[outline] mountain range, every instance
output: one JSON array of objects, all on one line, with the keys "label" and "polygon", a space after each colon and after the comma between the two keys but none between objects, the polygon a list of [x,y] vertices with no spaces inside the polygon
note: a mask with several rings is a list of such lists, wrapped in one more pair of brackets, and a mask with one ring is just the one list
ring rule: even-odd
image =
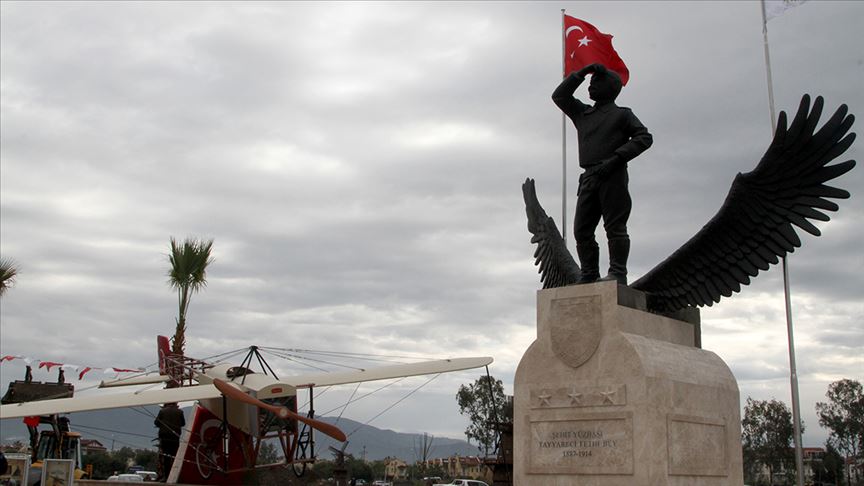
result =
[{"label": "mountain range", "polygon": [[[156,429],[154,422],[159,406],[141,407],[75,413],[69,415],[71,430],[81,432],[83,439],[96,439],[109,450],[124,447],[139,449],[155,448]],[[327,417],[318,417],[318,419],[338,426],[350,436],[345,452],[356,457],[372,461],[394,456],[412,464],[421,456],[420,448],[423,438],[422,434],[404,433],[381,429],[345,418]],[[434,437],[428,458],[478,455],[478,449],[464,440],[438,437]],[[18,419],[0,420],[0,443],[7,444],[15,441],[28,442],[28,433],[25,425]],[[318,432],[315,436],[315,447],[318,458],[331,460],[332,454],[328,447],[341,448],[341,444]],[[190,407],[184,409],[189,423]]]}]

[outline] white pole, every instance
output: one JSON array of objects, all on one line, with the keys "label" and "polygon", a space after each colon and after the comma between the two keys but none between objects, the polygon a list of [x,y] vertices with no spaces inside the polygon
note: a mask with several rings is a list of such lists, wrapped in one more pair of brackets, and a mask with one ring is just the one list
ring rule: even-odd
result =
[{"label": "white pole", "polygon": [[[792,399],[793,430],[794,436],[797,486],[803,486],[804,477],[803,464],[803,455],[800,425],[800,406],[796,360],[795,356],[794,339],[791,304],[791,298],[787,258],[783,256],[782,261],[783,280],[784,284],[785,308],[787,326],[788,344],[790,368],[790,379]],[[776,132],[776,122],[773,86],[770,58],[765,5],[765,0],[761,0],[763,27],[763,39],[768,87],[769,105],[771,119],[772,135]]]},{"label": "white pole", "polygon": [[[562,151],[562,235],[565,249],[567,245],[567,173],[566,148],[566,116],[562,110],[561,115]],[[566,75],[566,39],[565,16],[565,9],[561,9],[561,13],[562,57],[562,77]]]}]

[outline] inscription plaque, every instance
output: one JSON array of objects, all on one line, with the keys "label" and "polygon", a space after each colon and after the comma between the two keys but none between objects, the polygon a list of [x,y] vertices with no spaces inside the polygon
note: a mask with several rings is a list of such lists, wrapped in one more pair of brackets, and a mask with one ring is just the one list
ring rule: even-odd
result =
[{"label": "inscription plaque", "polygon": [[529,454],[529,473],[536,474],[633,474],[633,430],[631,413],[581,415],[577,418],[556,420],[530,419],[531,444]]},{"label": "inscription plaque", "polygon": [[728,472],[725,466],[727,462],[726,439],[726,431],[725,422],[720,419],[679,415],[669,415],[667,419],[669,467],[669,475],[706,476],[727,476]]}]

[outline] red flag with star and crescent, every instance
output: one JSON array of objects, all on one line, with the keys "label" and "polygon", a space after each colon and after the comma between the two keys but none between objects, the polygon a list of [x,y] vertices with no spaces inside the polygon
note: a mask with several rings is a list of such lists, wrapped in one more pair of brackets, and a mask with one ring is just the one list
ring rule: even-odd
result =
[{"label": "red flag with star and crescent", "polygon": [[595,27],[587,22],[568,15],[564,15],[565,76],[586,66],[595,63],[599,63],[616,72],[621,78],[622,84],[626,85],[629,79],[629,70],[612,46],[612,35],[602,33]]}]

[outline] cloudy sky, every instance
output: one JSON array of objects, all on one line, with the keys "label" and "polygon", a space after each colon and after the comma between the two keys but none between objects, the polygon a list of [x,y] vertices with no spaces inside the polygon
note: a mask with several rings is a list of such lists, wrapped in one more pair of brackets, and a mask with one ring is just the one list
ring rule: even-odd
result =
[{"label": "cloudy sky", "polygon": [[[0,58],[2,253],[21,267],[17,285],[3,297],[0,353],[98,367],[138,367],[154,362],[154,335],[173,333],[177,297],[166,283],[168,238],[202,237],[216,240],[206,290],[192,298],[187,354],[202,357],[251,345],[405,356],[494,356],[491,374],[503,379],[510,394],[515,366],[534,337],[536,276],[519,185],[530,175],[547,210],[560,223],[561,117],[548,97],[560,79],[560,8],[611,34],[632,75],[618,102],[632,108],[654,135],[654,146],[629,165],[633,198],[631,279],[638,278],[694,234],[718,209],[736,172],[752,170],[771,139],[759,2],[639,2],[369,3],[2,3]],[[836,184],[853,192],[819,237],[803,236],[804,246],[789,259],[806,446],[825,442],[813,409],[833,380],[864,377],[864,258],[861,253],[864,171],[859,167]],[[828,111],[846,102],[854,114],[864,112],[864,3],[823,1],[804,4],[769,22],[777,108],[794,111],[803,93],[824,94]],[[739,294],[703,312],[703,346],[723,357],[738,378],[742,398],[790,400],[781,271],[774,267]],[[380,427],[460,437],[465,424],[453,399],[459,384],[475,380],[478,371],[440,377],[371,423]],[[347,408],[344,415],[362,423],[427,381],[414,377]],[[0,365],[1,385],[24,374],[21,360]],[[323,394],[317,408],[328,411],[354,390]],[[575,188],[575,131],[569,130],[571,187]],[[843,157],[862,160],[861,141]],[[282,373],[297,372],[287,361],[272,361]],[[37,370],[37,380],[55,377]]]}]

